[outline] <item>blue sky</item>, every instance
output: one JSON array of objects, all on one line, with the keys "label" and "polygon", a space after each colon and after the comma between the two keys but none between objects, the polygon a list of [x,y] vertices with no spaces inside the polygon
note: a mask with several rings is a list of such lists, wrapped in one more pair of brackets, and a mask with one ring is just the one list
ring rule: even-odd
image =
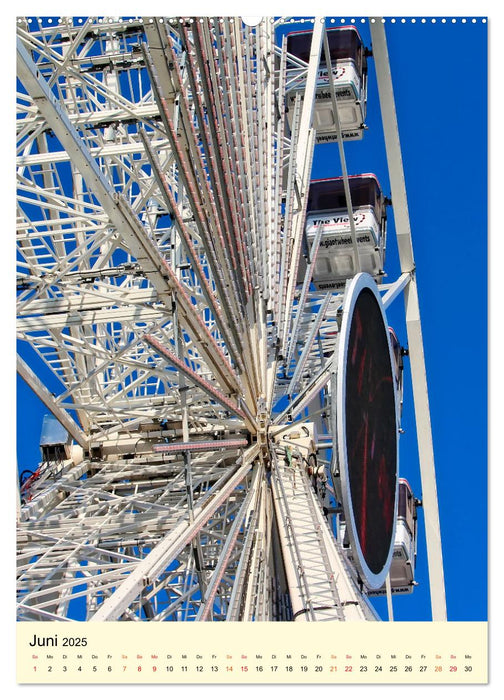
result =
[{"label": "blue sky", "polygon": [[[419,16],[416,23],[387,23],[387,35],[397,109],[419,287],[434,442],[445,569],[448,615],[449,620],[487,620],[486,594],[487,450],[487,282],[486,37],[487,25],[477,22],[422,23]],[[374,76],[373,60],[369,60],[368,130],[363,141],[346,145],[348,173],[375,172],[386,194],[390,194]],[[31,392],[20,381],[18,399],[20,438],[18,442],[19,468],[31,467],[39,458],[38,442],[45,409],[34,402]],[[416,579],[421,582],[413,596],[394,598],[395,619],[418,620],[430,618],[425,546],[420,536]],[[411,392],[406,381],[400,473],[408,478],[416,495],[421,497]],[[317,145],[312,173],[314,178],[340,175],[337,145]],[[405,345],[402,302],[397,300],[389,311],[389,321]],[[390,279],[395,279],[398,273],[396,250],[390,235],[386,266]],[[467,566],[471,566],[471,606],[467,600]],[[366,45],[370,46],[368,26],[357,23]]]}]

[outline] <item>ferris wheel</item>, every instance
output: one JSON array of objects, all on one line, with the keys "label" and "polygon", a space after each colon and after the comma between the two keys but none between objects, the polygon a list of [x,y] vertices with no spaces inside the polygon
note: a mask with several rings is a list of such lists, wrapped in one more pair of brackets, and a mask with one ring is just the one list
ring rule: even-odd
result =
[{"label": "ferris wheel", "polygon": [[[376,620],[373,596],[391,597],[414,591],[418,501],[399,471],[403,363],[410,363],[417,425],[433,619],[446,619],[435,475],[414,260],[385,32],[379,17],[370,20],[372,53],[355,26],[335,28],[324,17],[302,21],[264,18],[254,27],[237,18],[135,18],[27,18],[18,20],[17,243],[18,373],[47,409],[40,441],[42,461],[19,478],[18,527],[18,620],[271,621]],[[345,150],[366,137],[368,62],[375,63],[381,110],[401,271],[394,282],[385,277],[388,199],[373,173],[348,173]],[[339,160],[332,178],[312,177],[314,151],[337,143]],[[387,308],[404,297],[408,352],[387,323]]]}]

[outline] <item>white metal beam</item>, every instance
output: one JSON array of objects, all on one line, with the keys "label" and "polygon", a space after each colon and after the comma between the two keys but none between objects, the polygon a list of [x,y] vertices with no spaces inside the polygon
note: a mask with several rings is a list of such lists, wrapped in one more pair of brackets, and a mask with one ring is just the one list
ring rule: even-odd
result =
[{"label": "white metal beam", "polygon": [[316,83],[320,57],[324,27],[324,19],[317,16],[314,21],[305,89],[300,118],[297,142],[295,146],[295,168],[294,173],[295,181],[291,184],[298,187],[301,197],[299,205],[292,216],[292,238],[290,258],[287,264],[289,268],[285,302],[284,307],[280,310],[282,318],[280,344],[282,355],[286,352],[288,335],[292,321],[287,312],[291,309],[295,289],[297,282],[297,272],[301,250],[303,231],[305,221],[306,207],[314,145],[314,133],[311,127],[315,100]]},{"label": "white metal beam", "polygon": [[396,232],[402,273],[414,271],[414,262],[409,214],[400,142],[390,66],[384,25],[381,17],[371,18],[370,25],[373,55],[376,69],[378,87],[390,182]]},{"label": "white metal beam", "polygon": [[49,410],[80,446],[87,449],[88,445],[88,439],[84,433],[71,416],[56,400],[23,359],[18,354],[17,359],[17,372]]},{"label": "white metal beam", "polygon": [[386,291],[382,298],[383,305],[385,309],[404,291],[405,287],[409,284],[412,275],[409,273],[403,273],[396,282],[388,286]]}]

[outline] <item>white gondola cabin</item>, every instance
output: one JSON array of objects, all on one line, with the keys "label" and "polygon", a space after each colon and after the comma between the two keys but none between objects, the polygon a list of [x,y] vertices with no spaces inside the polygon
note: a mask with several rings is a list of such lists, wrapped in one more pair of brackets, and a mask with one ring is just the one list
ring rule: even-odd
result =
[{"label": "white gondola cabin", "polygon": [[[327,35],[340,124],[343,140],[358,140],[362,138],[366,113],[367,77],[367,67],[366,50],[357,29],[351,25],[327,30]],[[328,66],[325,59],[324,47],[322,47],[317,77],[313,123],[316,133],[316,143],[333,142],[337,140],[337,135],[332,98],[330,88]],[[296,66],[296,58],[308,64],[312,37],[312,32],[291,32],[287,37],[287,53],[292,57],[287,74],[287,87],[286,94],[289,126],[292,126],[292,112],[297,92],[303,93],[306,85],[306,72]]]},{"label": "white gondola cabin", "polygon": [[[349,185],[358,254],[358,261],[353,241],[348,209],[345,194],[343,177],[311,181],[309,190],[305,231],[308,250],[310,250],[319,226],[323,227],[312,280],[316,288],[321,290],[340,289],[344,288],[346,280],[352,277],[360,271],[369,273],[379,283],[383,272],[386,236],[386,201],[382,193],[376,176],[372,174],[349,176]],[[305,268],[300,265],[300,276]]]},{"label": "white gondola cabin", "polygon": [[416,556],[417,536],[417,516],[416,511],[417,503],[407,479],[399,478],[398,509],[393,557],[390,572],[390,577],[392,592],[396,594],[404,594],[413,592]]},{"label": "white gondola cabin", "polygon": [[[400,477],[398,485],[398,506],[394,547],[391,565],[389,571],[392,594],[411,594],[416,584],[414,579],[417,550],[417,501],[407,480]],[[342,542],[348,560],[354,569],[354,559],[346,531],[346,526],[342,522],[341,529]],[[382,596],[386,594],[386,589],[385,585],[378,589],[365,591],[370,596]]]}]

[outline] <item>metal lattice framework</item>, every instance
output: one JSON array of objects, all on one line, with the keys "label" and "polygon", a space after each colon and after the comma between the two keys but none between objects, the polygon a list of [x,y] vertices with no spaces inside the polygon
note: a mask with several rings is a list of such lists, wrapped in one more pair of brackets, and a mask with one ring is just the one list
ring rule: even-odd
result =
[{"label": "metal lattice framework", "polygon": [[[286,423],[313,421],[330,442],[331,381],[342,292],[315,292],[309,285],[317,252],[316,243],[302,282],[297,280],[315,138],[311,124],[319,56],[328,47],[323,19],[314,20],[310,61],[295,60],[274,37],[279,21],[266,19],[253,28],[236,18],[62,19],[18,21],[18,210],[18,372],[68,432],[75,445],[63,458],[48,459],[21,489],[18,528],[19,620],[199,620],[376,619],[373,611],[352,578],[338,541],[333,537],[298,451],[292,456],[273,438]],[[384,31],[377,22],[373,37],[390,170],[402,272],[396,283],[381,286],[386,305],[405,293],[417,416],[425,436],[420,440],[424,504],[438,517],[413,258]],[[444,603],[438,524],[429,540],[434,618],[443,619]],[[285,91],[301,80],[305,88],[294,101],[291,127],[286,126]],[[346,176],[342,138],[338,139]]]}]

